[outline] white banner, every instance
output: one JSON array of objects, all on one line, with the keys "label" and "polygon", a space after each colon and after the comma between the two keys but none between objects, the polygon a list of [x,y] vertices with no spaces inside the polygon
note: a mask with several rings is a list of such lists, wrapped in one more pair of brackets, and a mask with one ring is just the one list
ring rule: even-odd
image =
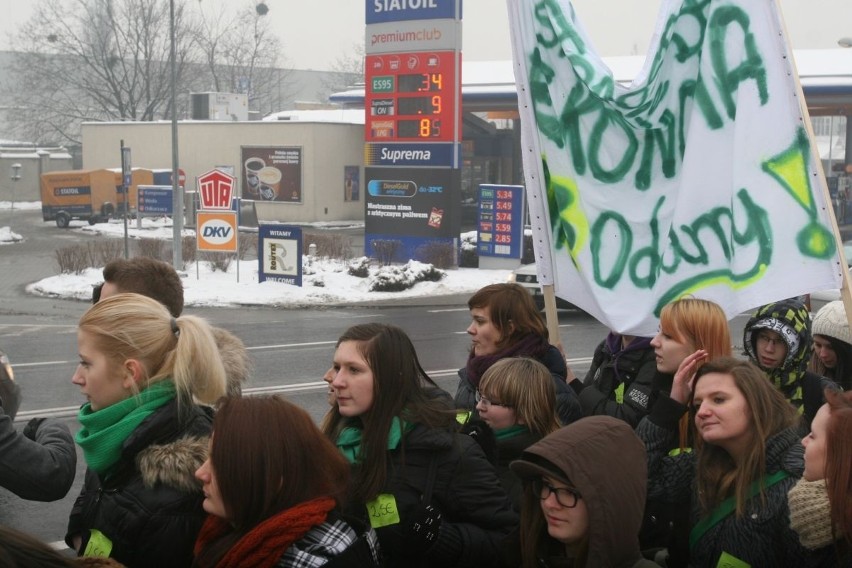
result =
[{"label": "white banner", "polygon": [[567,0],[508,0],[521,122],[525,173],[540,281],[611,328],[624,333],[650,335],[656,332],[660,308],[685,294],[717,301],[730,317],[761,304],[813,291],[840,287],[841,272],[824,184],[805,125],[796,73],[775,0],[664,0],[651,49],[641,73],[629,86],[619,85],[596,53]]}]

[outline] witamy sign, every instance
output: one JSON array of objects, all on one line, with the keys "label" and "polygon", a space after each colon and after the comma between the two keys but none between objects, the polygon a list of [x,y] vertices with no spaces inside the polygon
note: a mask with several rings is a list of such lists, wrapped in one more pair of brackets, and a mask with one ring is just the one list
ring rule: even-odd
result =
[{"label": "witamy sign", "polygon": [[268,281],[279,282],[298,286],[302,286],[302,236],[301,229],[297,227],[275,224],[260,224],[258,230],[258,282]]},{"label": "witamy sign", "polygon": [[200,198],[200,209],[197,213],[196,225],[197,229],[197,251],[229,252],[234,253],[238,251],[238,230],[237,213],[231,209],[235,183],[235,178],[219,170],[214,169],[197,178],[198,191]]}]

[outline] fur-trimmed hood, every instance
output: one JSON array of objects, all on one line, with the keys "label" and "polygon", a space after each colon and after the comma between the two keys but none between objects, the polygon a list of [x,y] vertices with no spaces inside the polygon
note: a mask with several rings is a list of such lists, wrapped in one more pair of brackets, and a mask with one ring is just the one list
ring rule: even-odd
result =
[{"label": "fur-trimmed hood", "polygon": [[222,328],[213,326],[212,331],[226,374],[228,396],[240,396],[243,385],[247,382],[252,370],[253,366],[243,341],[237,336]]},{"label": "fur-trimmed hood", "polygon": [[201,486],[200,481],[196,479],[195,473],[207,458],[209,437],[188,437],[179,439],[167,444],[150,446],[137,455],[137,466],[141,474],[143,483],[149,488],[161,484],[186,492],[198,491]]}]

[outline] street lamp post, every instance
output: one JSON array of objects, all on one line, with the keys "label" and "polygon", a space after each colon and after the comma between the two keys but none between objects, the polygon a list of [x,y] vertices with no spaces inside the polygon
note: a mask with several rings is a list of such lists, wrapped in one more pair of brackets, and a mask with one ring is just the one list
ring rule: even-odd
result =
[{"label": "street lamp post", "polygon": [[20,163],[13,163],[11,166],[11,173],[10,178],[12,182],[12,187],[10,193],[10,228],[11,230],[12,220],[14,217],[14,213],[15,195],[16,191],[17,183],[21,178],[21,174],[20,173],[22,166]]},{"label": "street lamp post", "polygon": [[178,144],[176,83],[177,79],[176,66],[175,1],[170,0],[170,86],[171,108],[172,112],[171,121],[172,155],[172,179],[173,201],[173,265],[176,271],[183,269],[182,254],[183,204],[183,193],[179,183],[179,171]]}]

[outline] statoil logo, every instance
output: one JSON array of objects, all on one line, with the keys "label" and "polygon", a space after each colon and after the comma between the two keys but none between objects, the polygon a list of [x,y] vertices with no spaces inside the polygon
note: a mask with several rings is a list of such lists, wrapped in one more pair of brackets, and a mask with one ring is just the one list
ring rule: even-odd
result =
[{"label": "statoil logo", "polygon": [[218,219],[212,219],[203,223],[200,229],[202,238],[212,245],[223,245],[231,241],[234,237],[234,231],[232,226],[224,220]]}]

